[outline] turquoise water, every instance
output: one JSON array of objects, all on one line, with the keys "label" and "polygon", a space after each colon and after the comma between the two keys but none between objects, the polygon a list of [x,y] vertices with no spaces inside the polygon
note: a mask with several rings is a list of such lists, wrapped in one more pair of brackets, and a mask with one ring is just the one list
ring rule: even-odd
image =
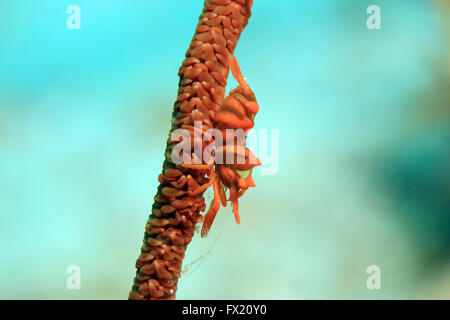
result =
[{"label": "turquoise water", "polygon": [[[280,129],[280,168],[276,175],[261,175],[258,168],[253,176],[257,186],[247,192],[240,202],[241,226],[235,225],[233,219],[226,219],[223,232],[213,250],[196,270],[180,280],[178,298],[198,299],[410,298],[450,297],[450,228],[448,190],[450,179],[448,165],[450,64],[448,58],[449,38],[442,24],[444,12],[433,1],[376,1],[381,8],[382,30],[370,31],[366,28],[366,9],[373,1],[283,1],[283,7],[267,0],[255,0],[253,15],[240,40],[235,53],[260,106],[255,129]],[[99,1],[5,0],[0,3],[0,299],[124,299],[130,289],[146,220],[155,194],[178,81],[177,72],[193,34],[203,4],[201,0],[147,1]],[[366,267],[376,264],[382,269],[382,290],[366,289]],[[73,3],[81,8],[81,30],[68,30],[66,8]],[[67,290],[67,266],[81,266],[81,290]],[[203,254],[206,249],[195,239],[185,258],[190,261]],[[229,81],[229,90],[237,85],[233,79]]]}]

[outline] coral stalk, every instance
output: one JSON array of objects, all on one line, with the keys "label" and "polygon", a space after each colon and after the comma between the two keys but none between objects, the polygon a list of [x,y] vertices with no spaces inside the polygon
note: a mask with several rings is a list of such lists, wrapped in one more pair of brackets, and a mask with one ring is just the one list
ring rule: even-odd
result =
[{"label": "coral stalk", "polygon": [[230,61],[239,38],[250,17],[253,0],[206,0],[195,33],[178,74],[180,77],[178,95],[172,114],[172,125],[166,147],[162,173],[158,177],[159,185],[148,221],[145,228],[145,233],[140,255],[136,262],[137,270],[129,299],[174,299],[185,251],[193,236],[196,224],[202,221],[201,212],[205,210],[205,202],[202,192],[194,196],[187,195],[210,181],[205,175],[206,170],[191,169],[175,165],[171,157],[172,150],[176,142],[171,141],[171,133],[183,125],[193,126],[194,121],[202,121],[203,130],[211,129],[216,114],[225,96],[225,88],[230,66]]}]

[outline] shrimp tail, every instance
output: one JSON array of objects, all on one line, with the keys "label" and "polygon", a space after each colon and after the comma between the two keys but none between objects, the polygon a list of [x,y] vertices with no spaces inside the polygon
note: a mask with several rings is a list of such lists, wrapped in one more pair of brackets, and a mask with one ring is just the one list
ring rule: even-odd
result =
[{"label": "shrimp tail", "polygon": [[233,76],[237,81],[241,87],[248,87],[248,86],[242,74],[236,58],[235,56],[232,56],[230,62],[230,68]]}]

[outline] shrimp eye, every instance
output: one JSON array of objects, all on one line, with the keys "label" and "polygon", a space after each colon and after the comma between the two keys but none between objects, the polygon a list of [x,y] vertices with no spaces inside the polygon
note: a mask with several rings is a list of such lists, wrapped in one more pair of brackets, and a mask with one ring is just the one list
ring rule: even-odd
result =
[{"label": "shrimp eye", "polygon": [[249,175],[251,173],[252,169],[248,169],[250,170],[246,170],[240,171],[242,170],[236,170],[238,174],[242,179],[246,179]]}]

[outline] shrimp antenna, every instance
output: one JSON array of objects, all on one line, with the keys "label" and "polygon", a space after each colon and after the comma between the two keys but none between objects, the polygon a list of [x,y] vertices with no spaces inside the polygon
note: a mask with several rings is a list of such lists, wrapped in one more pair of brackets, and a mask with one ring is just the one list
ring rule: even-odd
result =
[{"label": "shrimp antenna", "polygon": [[232,56],[230,62],[230,66],[233,77],[237,80],[240,86],[244,87],[248,87],[248,85],[243,77],[239,66],[237,60],[235,56]]}]

